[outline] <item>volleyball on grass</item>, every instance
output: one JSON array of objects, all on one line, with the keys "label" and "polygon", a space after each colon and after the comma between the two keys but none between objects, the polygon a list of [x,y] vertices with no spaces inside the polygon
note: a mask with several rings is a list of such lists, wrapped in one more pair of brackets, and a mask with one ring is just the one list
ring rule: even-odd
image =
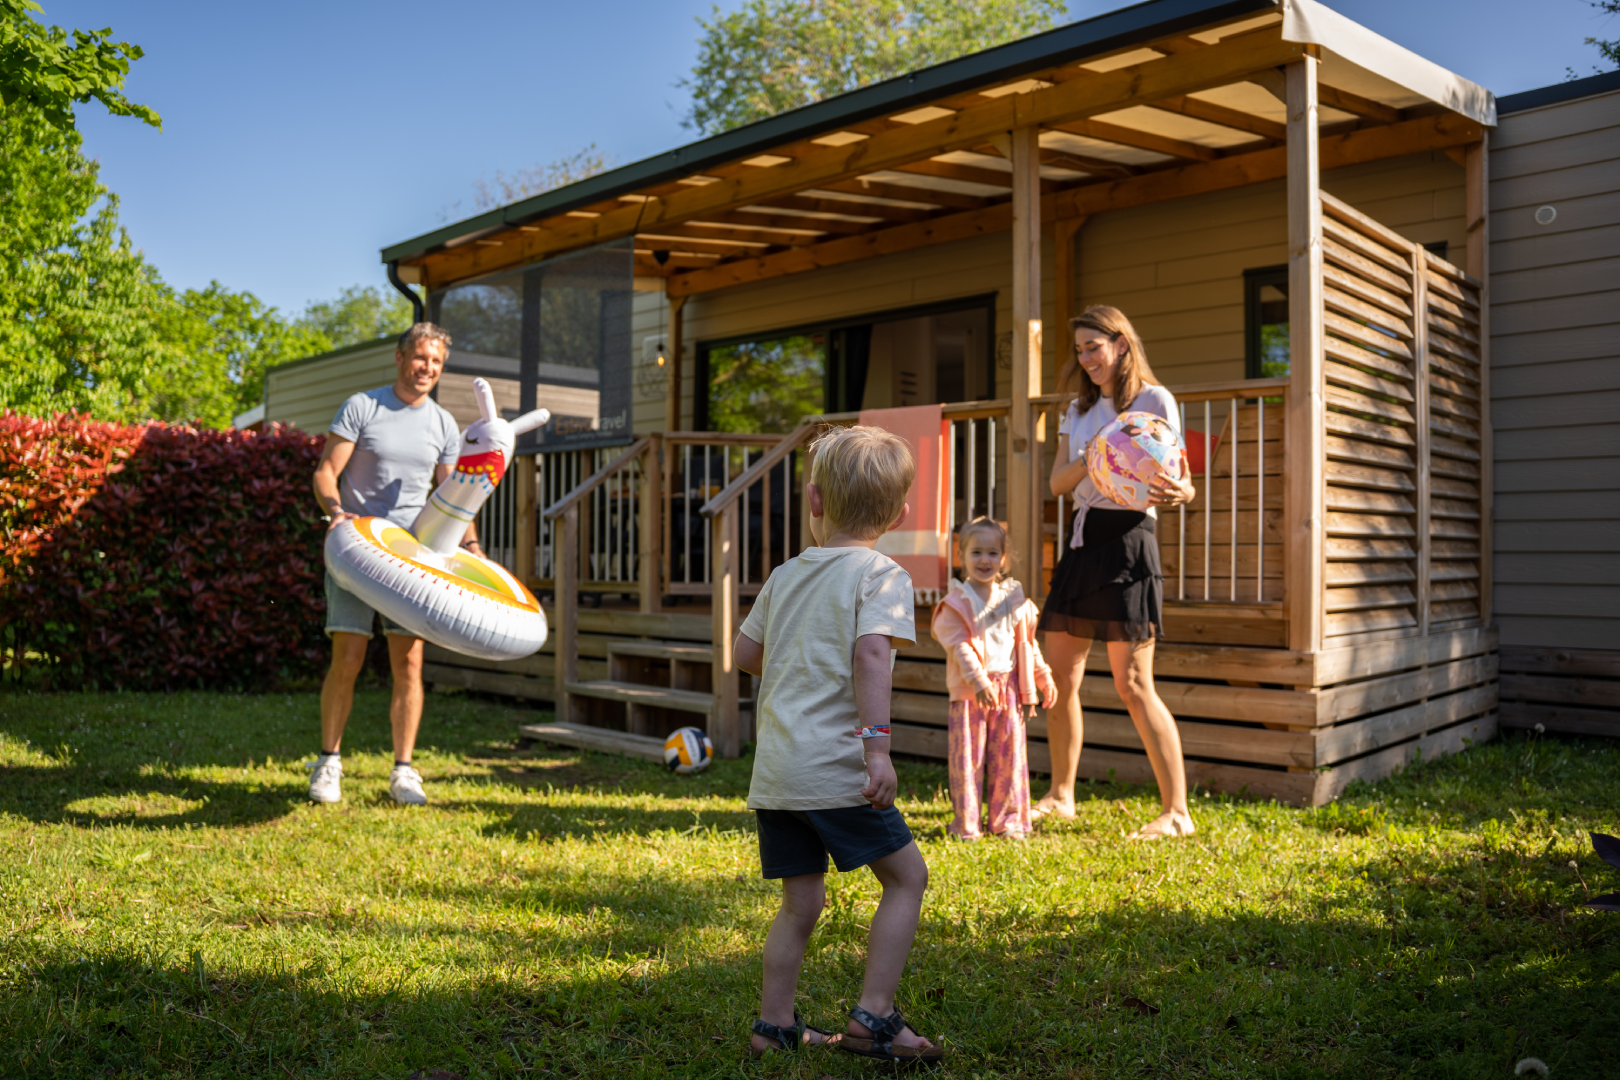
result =
[{"label": "volleyball on grass", "polygon": [[1115,503],[1133,510],[1145,510],[1150,504],[1152,482],[1162,474],[1177,480],[1187,474],[1189,468],[1183,442],[1179,432],[1160,416],[1142,411],[1131,411],[1121,415],[1102,428],[1088,445],[1086,453],[1088,476],[1101,494]]},{"label": "volleyball on grass", "polygon": [[713,753],[712,745],[707,735],[700,728],[688,726],[676,730],[667,737],[664,744],[664,760],[668,769],[680,774],[692,774],[703,771],[710,763]]}]

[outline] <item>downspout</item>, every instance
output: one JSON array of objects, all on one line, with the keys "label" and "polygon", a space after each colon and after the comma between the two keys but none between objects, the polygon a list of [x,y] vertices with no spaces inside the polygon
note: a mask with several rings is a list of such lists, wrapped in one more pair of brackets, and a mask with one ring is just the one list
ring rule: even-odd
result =
[{"label": "downspout", "polygon": [[394,260],[386,264],[388,280],[396,289],[410,300],[413,310],[413,324],[425,321],[424,303],[419,294],[408,286],[398,275],[398,261]]}]

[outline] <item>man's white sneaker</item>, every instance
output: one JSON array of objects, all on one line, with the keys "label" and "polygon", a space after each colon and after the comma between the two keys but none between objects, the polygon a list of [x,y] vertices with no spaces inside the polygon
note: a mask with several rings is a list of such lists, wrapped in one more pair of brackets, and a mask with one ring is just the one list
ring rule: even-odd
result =
[{"label": "man's white sneaker", "polygon": [[422,776],[410,765],[396,765],[390,776],[389,790],[392,797],[397,803],[416,806],[425,805],[427,801],[422,786]]},{"label": "man's white sneaker", "polygon": [[342,773],[341,759],[335,755],[324,755],[305,765],[312,773],[308,797],[311,802],[327,804],[340,802],[341,798],[340,782]]}]

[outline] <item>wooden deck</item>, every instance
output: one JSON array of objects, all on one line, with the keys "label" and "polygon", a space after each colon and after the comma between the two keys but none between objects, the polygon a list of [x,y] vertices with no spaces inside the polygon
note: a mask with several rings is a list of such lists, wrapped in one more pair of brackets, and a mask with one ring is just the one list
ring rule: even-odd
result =
[{"label": "wooden deck", "polygon": [[[1166,641],[1157,648],[1156,677],[1161,694],[1178,719],[1191,783],[1211,790],[1269,798],[1297,805],[1320,805],[1336,797],[1351,780],[1380,778],[1418,757],[1454,752],[1493,737],[1497,731],[1495,630],[1476,627],[1432,635],[1341,647],[1308,655],[1275,648]],[[903,651],[894,669],[894,734],[896,751],[927,758],[944,758],[948,706],[943,651],[926,635],[927,609],[918,609],[920,643]],[[1151,782],[1151,768],[1113,686],[1103,649],[1092,650],[1081,692],[1086,732],[1080,776],[1135,782]],[[580,612],[580,677],[607,681],[609,648],[616,643],[705,645],[712,621],[708,612],[657,613],[606,609]],[[480,662],[429,646],[426,681],[552,705],[558,695],[553,644],[522,662]],[[624,704],[575,700],[589,726],[655,740],[694,719],[687,710],[652,711],[634,726]],[[1044,712],[1029,724],[1031,769],[1048,772]],[[645,686],[633,694],[653,706],[658,692]]]}]

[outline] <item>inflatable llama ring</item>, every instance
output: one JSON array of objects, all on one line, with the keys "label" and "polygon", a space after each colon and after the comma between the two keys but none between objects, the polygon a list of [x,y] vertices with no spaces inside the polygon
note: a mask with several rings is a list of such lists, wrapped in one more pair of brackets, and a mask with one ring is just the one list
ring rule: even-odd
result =
[{"label": "inflatable llama ring", "polygon": [[550,412],[541,408],[509,422],[499,417],[490,385],[480,377],[473,382],[481,417],[462,434],[462,452],[451,475],[432,494],[409,531],[377,516],[345,520],[330,530],[325,541],[326,567],[340,585],[416,636],[456,652],[491,660],[517,659],[535,653],[546,641],[547,621],[539,603],[522,582],[498,564],[459,547],[468,526],[501,479],[511,459],[517,436],[547,423]]}]

